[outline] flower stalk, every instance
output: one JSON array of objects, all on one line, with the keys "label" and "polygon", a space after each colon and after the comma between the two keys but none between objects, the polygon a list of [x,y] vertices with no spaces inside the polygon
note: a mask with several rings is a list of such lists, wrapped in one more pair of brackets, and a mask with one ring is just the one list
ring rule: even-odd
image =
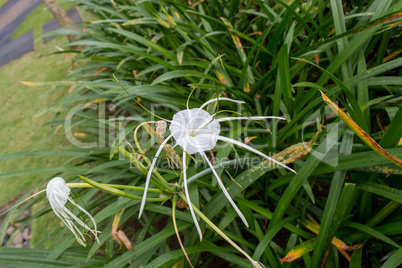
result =
[{"label": "flower stalk", "polygon": [[[155,169],[154,173],[157,179],[155,179],[152,175],[150,179],[155,186],[156,187],[162,192],[166,190],[173,192],[174,190],[159,173]],[[148,171],[142,163],[136,159],[133,155],[123,148],[119,146],[116,148],[129,160],[136,166],[139,171],[145,175],[147,175]],[[150,165],[149,159],[144,156],[143,156],[145,160]]]},{"label": "flower stalk", "polygon": [[186,201],[189,206],[192,206],[193,210],[216,232],[229,243],[247,258],[253,265],[253,267],[257,268],[264,267],[262,264],[257,261],[254,260],[243,250],[233,241],[221,230],[201,212],[198,208],[188,201],[184,194],[179,192],[179,196],[185,201]]},{"label": "flower stalk", "polygon": [[[122,189],[133,190],[144,191],[145,189],[145,187],[141,187],[128,185],[110,184],[100,184],[100,185],[117,189]],[[66,185],[70,188],[94,188],[94,186],[88,183],[66,183]],[[149,192],[158,193],[162,193],[159,189],[149,188],[148,190]]]},{"label": "flower stalk", "polygon": [[178,196],[176,195],[174,195],[172,199],[172,218],[174,227],[178,241],[183,252],[188,262],[192,268],[193,268],[193,266],[189,258],[187,253],[181,240],[177,226],[176,220],[176,216],[175,211],[176,213],[176,207]]},{"label": "flower stalk", "polygon": [[[114,195],[125,197],[138,200],[142,200],[142,197],[136,196],[125,192],[118,189],[107,184],[101,184],[94,181],[84,176],[78,175],[79,177],[93,187],[97,188],[103,191],[110,193]],[[172,197],[170,195],[166,195],[168,196],[157,198],[148,198],[147,200],[151,201],[152,202],[159,202],[167,200]],[[143,187],[138,187],[136,188],[141,188],[141,190],[145,190],[145,188]]]}]

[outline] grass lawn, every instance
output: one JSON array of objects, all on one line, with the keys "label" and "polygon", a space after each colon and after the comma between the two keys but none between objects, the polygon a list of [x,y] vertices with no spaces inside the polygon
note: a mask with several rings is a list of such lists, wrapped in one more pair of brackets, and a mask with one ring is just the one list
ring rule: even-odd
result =
[{"label": "grass lawn", "polygon": [[[29,14],[12,35],[12,40],[31,30],[34,30],[34,43],[35,51],[28,53],[4,66],[0,67],[0,78],[2,82],[0,94],[3,104],[0,108],[1,115],[0,122],[0,156],[21,152],[44,150],[54,150],[63,145],[69,145],[62,129],[52,135],[52,128],[42,126],[53,118],[53,114],[49,113],[39,115],[41,110],[61,97],[68,91],[46,94],[51,88],[50,86],[36,87],[30,87],[23,85],[18,81],[43,82],[56,81],[64,78],[71,66],[72,55],[61,54],[53,55],[48,55],[56,49],[56,45],[60,46],[68,40],[64,37],[58,37],[46,44],[37,39],[42,33],[42,25],[53,17],[43,3]],[[5,173],[45,167],[58,166],[65,162],[63,157],[20,157],[0,160],[0,176],[4,175],[0,180],[0,208],[5,206],[20,196],[28,189],[49,178],[50,174],[31,174],[27,172],[20,176],[4,177]],[[33,221],[31,246],[35,246],[38,243],[60,223],[53,214],[49,213]],[[74,6],[71,2],[61,1],[55,1],[66,11]],[[47,248],[52,247],[53,241],[49,241],[42,246]],[[8,1],[4,0],[0,2],[0,7]]]},{"label": "grass lawn", "polygon": [[[28,87],[18,82],[22,81],[55,81],[63,78],[71,65],[72,55],[46,55],[54,50],[55,45],[64,43],[63,38],[53,40],[45,45],[41,44],[39,49],[24,55],[19,59],[15,60],[4,66],[0,67],[0,77],[2,84],[0,91],[1,98],[5,100],[0,108],[1,117],[0,122],[0,155],[10,154],[16,152],[38,150],[49,150],[65,143],[65,138],[63,134],[59,133],[52,138],[49,134],[52,129],[41,126],[52,119],[52,114],[46,114],[37,116],[38,112],[59,97],[61,93],[51,94],[41,97],[46,92],[51,88],[47,87]],[[44,178],[36,175],[26,175],[26,176],[15,178],[6,178],[0,180],[0,189],[2,189],[0,196],[0,207],[5,205],[11,200],[15,198],[28,187],[33,186]],[[47,166],[49,166],[59,163],[60,159],[54,159],[22,157],[22,158],[3,160],[0,163],[0,172],[4,173],[8,171]]]},{"label": "grass lawn", "polygon": [[[68,144],[64,134],[62,130],[58,131],[54,136],[50,135],[52,128],[42,126],[52,119],[53,115],[49,113],[38,116],[39,111],[53,102],[67,92],[58,92],[41,96],[49,90],[50,86],[36,87],[28,87],[18,82],[22,81],[55,81],[60,80],[64,77],[71,66],[72,55],[61,54],[49,55],[54,50],[56,45],[60,45],[66,42],[65,37],[59,37],[46,44],[38,43],[35,51],[28,53],[4,66],[0,67],[0,77],[2,84],[0,95],[3,101],[0,110],[1,115],[0,122],[0,156],[18,152],[41,150],[54,150],[60,146]],[[32,174],[28,172],[21,176],[0,178],[0,207],[4,206],[41,181],[47,179],[50,174]],[[62,165],[63,158],[35,157],[21,157],[0,161],[0,175],[11,171]],[[34,221],[33,244],[40,240],[43,234],[47,234],[47,228],[51,228],[48,217],[54,218],[54,215],[49,214]]]}]

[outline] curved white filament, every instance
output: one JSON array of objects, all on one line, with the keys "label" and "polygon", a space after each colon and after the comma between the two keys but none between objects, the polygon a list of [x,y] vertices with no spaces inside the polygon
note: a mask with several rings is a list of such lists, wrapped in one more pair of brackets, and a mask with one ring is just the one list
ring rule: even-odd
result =
[{"label": "curved white filament", "polygon": [[249,117],[227,117],[216,119],[214,119],[218,122],[228,121],[235,120],[257,120],[272,119],[287,120],[283,117],[271,116],[253,116]]},{"label": "curved white filament", "polygon": [[219,98],[215,98],[208,101],[203,104],[199,109],[202,109],[207,105],[213,102],[220,100],[224,100],[233,102],[238,103],[246,103],[243,101],[239,101],[235,100],[225,97],[221,97]]},{"label": "curved white filament", "polygon": [[171,134],[164,140],[158,149],[151,164],[151,166],[148,172],[146,180],[144,192],[143,197],[140,208],[139,215],[139,219],[141,216],[145,205],[147,192],[151,176],[155,165],[159,155],[163,148],[173,135]]},{"label": "curved white filament", "polygon": [[234,144],[238,146],[246,149],[267,159],[283,167],[284,168],[296,173],[296,171],[279,162],[274,159],[247,145],[236,140],[229,138],[224,137],[222,136],[218,136],[218,139],[224,141]]},{"label": "curved white filament", "polygon": [[74,202],[70,197],[69,200],[69,201],[84,213],[90,218],[94,226],[94,230],[91,229],[87,226],[82,226],[90,230],[94,235],[98,243],[100,243],[98,238],[97,233],[101,233],[98,231],[97,232],[97,227],[96,222],[92,216],[83,208],[79,205]]},{"label": "curved white filament", "polygon": [[65,225],[74,235],[76,239],[79,243],[85,247],[86,247],[85,240],[85,239],[82,234],[69,217],[66,213],[66,211],[69,211],[64,207],[60,208],[57,208],[53,209],[54,212],[57,217],[60,218]]},{"label": "curved white filament", "polygon": [[187,163],[186,158],[186,152],[183,151],[183,174],[185,193],[190,211],[192,217],[197,230],[200,238],[200,241],[202,241],[202,233],[197,220],[196,216],[194,212],[190,198],[190,197],[187,184],[186,164]]},{"label": "curved white filament", "polygon": [[74,220],[80,225],[91,232],[95,237],[98,243],[99,241],[97,237],[97,231],[95,231],[91,229],[82,221],[77,217],[69,210],[67,208],[63,207],[63,211],[68,215],[71,216],[67,219],[71,221],[71,224],[77,231],[81,236],[83,236],[82,235],[77,226],[71,220],[70,217]]},{"label": "curved white filament", "polygon": [[230,196],[222,182],[220,178],[213,167],[212,163],[209,160],[204,152],[203,152],[201,153],[200,153],[205,160],[208,164],[216,178],[220,187],[222,190],[224,194],[235,210],[243,222],[248,228],[250,226],[242,213],[238,208]]}]

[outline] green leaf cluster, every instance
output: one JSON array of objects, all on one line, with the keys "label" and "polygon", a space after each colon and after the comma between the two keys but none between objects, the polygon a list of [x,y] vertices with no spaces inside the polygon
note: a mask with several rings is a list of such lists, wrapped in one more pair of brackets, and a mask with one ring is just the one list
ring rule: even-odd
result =
[{"label": "green leaf cluster", "polygon": [[[68,147],[65,152],[35,152],[27,155],[67,155],[73,164],[48,169],[49,173],[61,172],[71,182],[79,182],[77,175],[83,175],[99,184],[111,183],[143,187],[148,164],[144,159],[152,159],[159,141],[153,132],[153,125],[147,125],[138,137],[144,156],[134,145],[133,132],[142,123],[153,119],[137,102],[161,117],[171,119],[174,113],[185,108],[188,95],[195,89],[188,105],[193,108],[218,95],[245,101],[241,113],[248,115],[283,115],[288,121],[268,125],[269,132],[251,124],[237,123],[233,125],[232,137],[242,139],[254,136],[253,145],[261,145],[263,153],[290,158],[297,175],[262,163],[250,166],[241,165],[246,151],[227,146],[215,152],[216,159],[225,159],[218,169],[218,173],[250,224],[250,229],[243,226],[208,170],[199,163],[190,162],[188,169],[190,195],[195,206],[248,254],[268,267],[395,267],[401,263],[402,217],[400,168],[380,156],[355,135],[326,105],[317,89],[321,90],[347,112],[354,122],[396,158],[402,158],[402,149],[399,144],[402,132],[401,88],[400,27],[402,2],[393,0],[351,1],[330,0],[286,1],[235,0],[185,1],[84,0],[76,3],[86,6],[94,19],[84,23],[78,39],[68,46],[79,46],[82,51],[63,51],[76,54],[76,69],[64,80],[53,84],[60,90],[69,85],[69,92],[46,109],[63,115],[79,104],[83,105],[71,119],[71,130],[81,142],[97,144],[90,148]],[[147,203],[143,217],[137,220],[140,200],[107,194],[96,188],[76,190],[101,228],[100,244],[95,243],[87,249],[81,249],[71,262],[78,261],[81,265],[104,262],[106,267],[188,267],[187,261],[177,242],[173,225],[171,202]],[[200,219],[205,238],[200,243],[188,209],[182,208],[175,211],[177,226],[190,261],[197,267],[209,267],[213,262],[223,267],[250,267],[250,263]],[[50,236],[61,237],[56,247],[48,252],[33,248],[30,254],[35,262],[40,257],[51,265],[57,262],[61,265],[72,249],[73,236],[60,227]],[[125,209],[119,225],[131,241],[135,252],[118,247],[111,234],[114,214]],[[181,169],[159,168],[154,180],[160,175],[170,186],[180,181]],[[11,256],[19,251],[0,247],[0,265],[14,263]],[[0,178],[38,172],[44,170],[28,170],[3,173]],[[234,110],[236,105],[219,102],[219,110]],[[47,125],[63,126],[66,119],[60,116]],[[12,222],[21,210],[12,210],[5,222]],[[299,252],[298,260],[287,262],[285,256]],[[313,139],[310,154],[301,153],[306,144]],[[113,78],[114,73],[129,94],[123,91]],[[142,196],[141,190],[131,190],[127,195]],[[149,198],[158,198],[158,193],[149,193]],[[15,268],[21,263],[26,259],[16,259]],[[50,210],[45,208],[32,218]],[[20,157],[17,153],[2,158]],[[57,34],[67,34],[66,30],[59,30]],[[24,208],[35,203],[30,200]]]}]

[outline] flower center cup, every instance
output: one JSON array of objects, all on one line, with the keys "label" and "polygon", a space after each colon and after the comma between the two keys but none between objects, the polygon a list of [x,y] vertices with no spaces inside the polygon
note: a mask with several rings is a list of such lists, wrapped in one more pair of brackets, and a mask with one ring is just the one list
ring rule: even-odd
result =
[{"label": "flower center cup", "polygon": [[207,112],[198,108],[188,109],[180,111],[173,116],[169,129],[177,143],[179,145],[189,154],[199,153],[213,149],[217,142],[220,131],[220,124]]}]

